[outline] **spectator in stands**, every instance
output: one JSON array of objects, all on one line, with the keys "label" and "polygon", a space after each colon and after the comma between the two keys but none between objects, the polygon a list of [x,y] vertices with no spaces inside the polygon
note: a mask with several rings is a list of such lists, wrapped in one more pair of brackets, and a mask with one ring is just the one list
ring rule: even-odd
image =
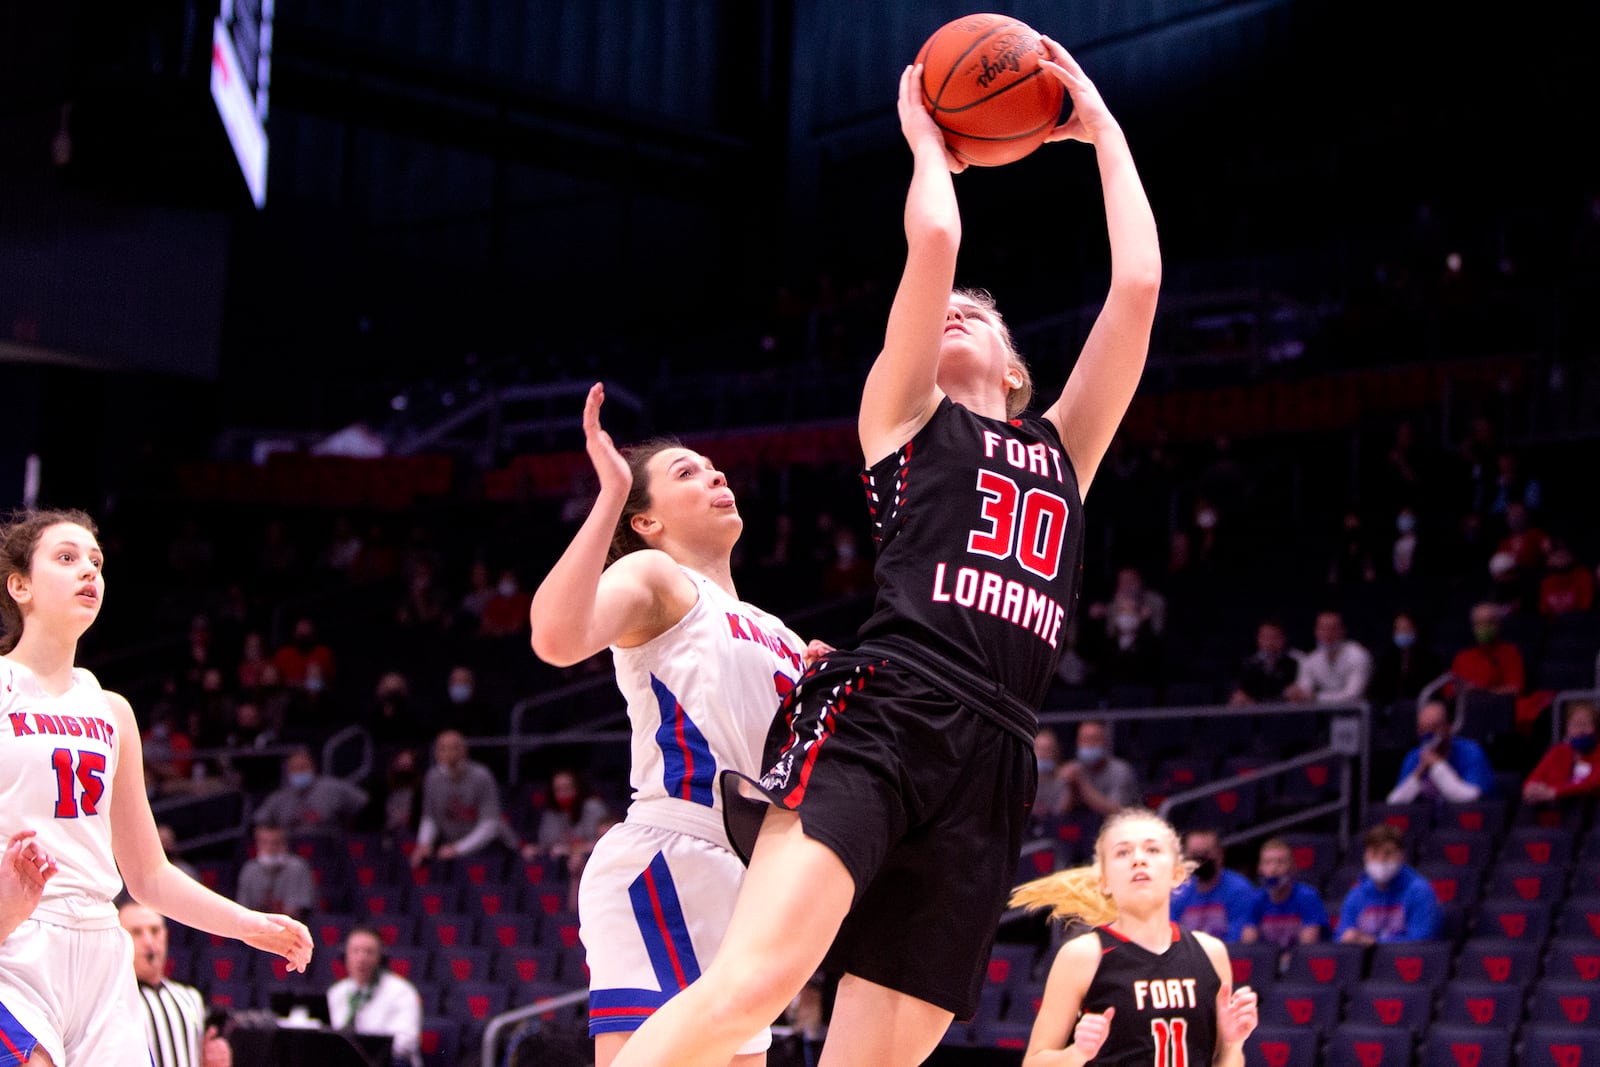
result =
[{"label": "spectator in stands", "polygon": [[1408,803],[1420,799],[1443,803],[1466,803],[1478,800],[1492,792],[1494,780],[1492,767],[1482,747],[1472,739],[1454,736],[1449,708],[1443,700],[1434,699],[1424,703],[1417,711],[1418,746],[1410,751],[1403,761],[1399,781],[1387,796],[1388,803]]},{"label": "spectator in stands", "polygon": [[1595,701],[1579,700],[1567,704],[1564,740],[1552,746],[1544,755],[1527,778],[1522,791],[1524,801],[1532,804],[1579,803],[1600,796],[1600,771],[1597,767],[1596,747],[1597,737],[1597,709]]},{"label": "spectator in stands", "polygon": [[285,914],[302,921],[317,905],[317,890],[311,870],[306,861],[288,849],[288,834],[282,826],[258,823],[254,830],[255,856],[244,863],[239,872],[237,900],[244,906],[256,910]]},{"label": "spectator in stands", "polygon": [[1088,811],[1103,817],[1123,808],[1139,804],[1142,799],[1137,775],[1130,763],[1112,755],[1109,731],[1104,721],[1091,720],[1080,723],[1077,730],[1075,757],[1057,772],[1064,787],[1060,812]]},{"label": "spectator in stands", "polygon": [[1150,685],[1160,678],[1162,653],[1160,642],[1151,628],[1150,620],[1142,614],[1138,602],[1131,597],[1118,594],[1107,609],[1105,646],[1096,658],[1099,677],[1104,685]]},{"label": "spectator in stands", "polygon": [[1052,728],[1045,726],[1040,728],[1035,737],[1034,746],[1038,784],[1032,813],[1036,819],[1060,813],[1064,807],[1066,787],[1057,772],[1062,769],[1059,737]]},{"label": "spectator in stands", "polygon": [[299,688],[311,688],[307,679],[319,678],[323,684],[331,683],[335,675],[335,660],[332,650],[318,639],[315,622],[306,616],[295,621],[290,641],[275,651],[272,661],[284,685]]},{"label": "spectator in stands", "polygon": [[364,550],[364,544],[350,516],[342,515],[336,518],[328,543],[321,556],[322,565],[329,570],[348,575],[360,560]]},{"label": "spectator in stands", "polygon": [[1588,568],[1577,563],[1568,542],[1563,537],[1552,537],[1546,557],[1546,569],[1539,588],[1538,611],[1547,618],[1576,613],[1587,613],[1592,609],[1594,601],[1594,577]]},{"label": "spectator in stands", "polygon": [[397,626],[433,631],[442,629],[448,618],[448,605],[443,591],[435,582],[432,564],[424,560],[416,560],[409,569],[409,577],[406,589],[396,610],[396,622]]},{"label": "spectator in stands", "polygon": [[1372,656],[1362,645],[1346,637],[1343,619],[1337,611],[1324,611],[1317,616],[1314,629],[1317,648],[1301,657],[1296,681],[1286,694],[1289,700],[1336,703],[1360,700],[1365,695],[1372,671]]},{"label": "spectator in stands", "polygon": [[232,1067],[232,1051],[228,1042],[207,1019],[205,1002],[199,990],[167,978],[168,930],[163,915],[130,899],[119,907],[119,921],[133,942],[133,969],[143,1006],[144,1029],[152,1067]]},{"label": "spectator in stands", "polygon": [[1343,534],[1330,566],[1327,579],[1328,584],[1350,589],[1376,579],[1376,567],[1371,545],[1365,533],[1360,514],[1352,509],[1343,516]]},{"label": "spectator in stands", "polygon": [[250,630],[245,636],[245,640],[238,656],[238,665],[234,669],[234,684],[247,694],[261,684],[261,673],[267,663],[267,638],[261,636],[261,630]]},{"label": "spectator in stands", "polygon": [[285,760],[282,786],[267,797],[255,814],[255,823],[275,825],[293,832],[328,830],[335,831],[347,827],[366,806],[370,797],[365,791],[340,777],[318,774],[310,749],[299,748]]},{"label": "spectator in stands", "polygon": [[1269,617],[1259,624],[1256,637],[1257,651],[1242,662],[1230,703],[1237,706],[1261,702],[1274,702],[1289,699],[1288,692],[1298,678],[1300,669],[1297,654],[1287,648],[1287,641],[1281,621]]},{"label": "spectator in stands", "polygon": [[[1526,693],[1526,677],[1523,657],[1517,645],[1500,639],[1502,609],[1494,603],[1482,602],[1470,609],[1474,644],[1458,652],[1451,661],[1450,672],[1462,683],[1469,687],[1512,697],[1516,702],[1515,720],[1520,730],[1526,730],[1549,705],[1552,694],[1543,692]],[[1453,696],[1455,686],[1445,689],[1446,696]]]},{"label": "spectator in stands", "polygon": [[1388,562],[1390,575],[1399,582],[1406,582],[1428,572],[1432,563],[1430,550],[1431,540],[1425,543],[1419,528],[1419,519],[1416,510],[1409,506],[1404,506],[1398,512],[1395,521],[1396,539],[1391,543]]},{"label": "spectator in stands", "polygon": [[486,736],[504,734],[509,731],[509,723],[505,716],[496,715],[478,693],[476,676],[471,667],[459,664],[449,670],[446,685],[446,696],[448,703],[446,714],[450,723],[468,736]]},{"label": "spectator in stands", "polygon": [[392,671],[381,675],[375,686],[373,702],[368,713],[365,725],[382,757],[386,759],[399,748],[421,742],[425,736],[425,728],[414,711],[411,701],[410,682],[403,673]]},{"label": "spectator in stands", "polygon": [[1104,621],[1107,637],[1114,640],[1126,629],[1116,623],[1117,602],[1122,600],[1124,608],[1133,612],[1144,626],[1157,637],[1163,634],[1166,626],[1167,606],[1165,598],[1158,592],[1146,586],[1139,568],[1130,565],[1118,569],[1114,591],[1107,601],[1090,605],[1088,614],[1091,618]]},{"label": "spectator in stands", "polygon": [[1404,840],[1401,831],[1388,824],[1378,824],[1367,831],[1364,842],[1364,876],[1348,893],[1342,905],[1339,921],[1339,942],[1369,945],[1392,942],[1432,940],[1440,936],[1441,916],[1438,899],[1430,883],[1405,863]]},{"label": "spectator in stands", "polygon": [[[277,739],[276,729],[264,722],[260,705],[254,699],[242,699],[234,705],[234,722],[226,737],[226,746],[235,749],[259,749],[274,744]],[[223,762],[223,773],[233,775],[241,789],[258,796],[274,786],[279,775],[279,760],[274,757],[241,752],[228,757]]]},{"label": "spectator in stands", "polygon": [[1415,618],[1409,612],[1399,612],[1394,617],[1391,627],[1391,640],[1378,659],[1368,691],[1369,698],[1378,706],[1385,706],[1399,700],[1414,700],[1442,671],[1442,663],[1420,636]]},{"label": "spectator in stands", "polygon": [[153,797],[185,794],[191,791],[193,761],[186,756],[194,747],[193,742],[181,728],[175,710],[165,709],[153,713],[150,727],[143,734],[144,767],[147,787]]},{"label": "spectator in stands", "polygon": [[536,841],[525,844],[522,850],[525,859],[533,860],[539,856],[566,857],[574,853],[587,853],[599,837],[600,825],[609,815],[607,804],[581,782],[576,772],[569,769],[560,769],[551,774],[547,805],[541,814],[537,830]]},{"label": "spectator in stands", "polygon": [[420,820],[422,793],[422,776],[418,771],[418,757],[415,750],[408,748],[397,751],[389,762],[385,779],[383,830],[387,840],[396,841],[411,837],[416,831]]},{"label": "spectator in stands", "polygon": [[410,857],[412,866],[417,867],[432,859],[449,860],[475,852],[496,841],[516,848],[515,836],[502,820],[498,785],[489,771],[481,764],[469,761],[465,737],[456,730],[445,730],[437,736],[434,746],[434,764],[424,778],[421,816],[416,845]]},{"label": "spectator in stands", "polygon": [[1266,942],[1286,951],[1297,944],[1314,944],[1324,939],[1330,923],[1322,898],[1314,888],[1293,878],[1294,866],[1292,849],[1284,840],[1272,837],[1261,846],[1258,863],[1261,886],[1255,893],[1248,918],[1241,930],[1240,941],[1245,943]]},{"label": "spectator in stands", "polygon": [[1256,890],[1245,876],[1224,867],[1220,835],[1212,829],[1194,829],[1185,834],[1183,844],[1184,857],[1196,864],[1192,877],[1173,893],[1170,905],[1171,919],[1184,929],[1203,932],[1227,942],[1239,942],[1253,905]]},{"label": "spectator in stands", "polygon": [[1545,556],[1548,549],[1548,535],[1533,522],[1527,507],[1518,502],[1512,502],[1505,508],[1504,517],[1506,535],[1497,547],[1496,552],[1510,554],[1519,574],[1528,574],[1543,566]]},{"label": "spectator in stands", "polygon": [[345,937],[344,954],[347,977],[334,983],[327,992],[330,1023],[335,1029],[393,1037],[393,1063],[397,1066],[422,1067],[420,1045],[422,1014],[421,998],[416,986],[387,968],[380,934],[370,927],[357,926]]},{"label": "spectator in stands", "polygon": [[496,584],[494,594],[487,602],[480,623],[480,635],[486,637],[502,637],[513,636],[526,632],[529,627],[529,610],[531,603],[531,595],[523,589],[516,571],[510,567],[501,571]]},{"label": "spectator in stands", "polygon": [[483,615],[495,593],[487,564],[481,560],[474,560],[469,569],[467,590],[458,602],[455,623],[456,630],[469,636],[479,632]]},{"label": "spectator in stands", "polygon": [[866,592],[874,587],[872,560],[861,553],[859,537],[855,530],[847,526],[840,526],[834,530],[831,558],[822,571],[821,588],[825,595],[832,598],[846,598]]},{"label": "spectator in stands", "polygon": [[1542,490],[1539,481],[1523,474],[1519,460],[1514,452],[1502,449],[1497,453],[1495,474],[1490,489],[1492,494],[1487,509],[1489,513],[1509,516],[1512,506],[1522,507],[1525,511],[1538,511],[1542,502]]}]

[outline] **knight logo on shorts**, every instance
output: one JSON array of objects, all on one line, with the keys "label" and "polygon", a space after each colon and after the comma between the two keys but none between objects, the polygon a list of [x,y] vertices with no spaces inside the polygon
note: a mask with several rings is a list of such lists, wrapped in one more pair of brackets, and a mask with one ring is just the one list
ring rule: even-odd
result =
[{"label": "knight logo on shorts", "polygon": [[783,753],[776,764],[761,778],[760,783],[763,789],[781,791],[787,788],[792,774],[794,757],[794,750],[788,750]]}]

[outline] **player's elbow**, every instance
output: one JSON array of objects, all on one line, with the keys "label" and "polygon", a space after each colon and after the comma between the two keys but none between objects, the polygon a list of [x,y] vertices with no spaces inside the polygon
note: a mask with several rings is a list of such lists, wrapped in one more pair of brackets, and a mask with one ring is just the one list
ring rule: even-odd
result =
[{"label": "player's elbow", "polygon": [[1159,256],[1153,256],[1146,260],[1118,269],[1111,280],[1111,297],[1131,307],[1145,309],[1153,317],[1159,297],[1162,275],[1162,270]]},{"label": "player's elbow", "polygon": [[576,642],[571,640],[570,634],[557,624],[547,622],[533,624],[530,641],[533,652],[545,663],[558,668],[570,667],[586,657],[577,653]]},{"label": "player's elbow", "polygon": [[919,213],[908,217],[907,230],[909,252],[916,257],[939,255],[954,256],[959,248],[961,237],[961,227],[959,218],[939,213]]}]

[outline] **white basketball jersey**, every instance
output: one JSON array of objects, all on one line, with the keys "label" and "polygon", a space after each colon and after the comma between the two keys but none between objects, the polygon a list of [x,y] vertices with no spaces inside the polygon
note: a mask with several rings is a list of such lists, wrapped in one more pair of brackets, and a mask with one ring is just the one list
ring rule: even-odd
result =
[{"label": "white basketball jersey", "polygon": [[791,689],[802,671],[804,643],[777,618],[730,595],[709,579],[687,568],[681,568],[699,590],[696,603],[676,625],[640,647],[612,649],[619,688],[627,701],[632,730],[631,806],[627,819],[698,836],[726,846],[717,776],[724,768],[759,775],[763,744],[783,694]]},{"label": "white basketball jersey", "polygon": [[112,855],[110,814],[119,745],[105,693],[89,670],[74,669],[72,687],[58,698],[47,695],[29,668],[0,656],[0,847],[18,830],[34,829],[37,842],[58,862],[59,871],[47,884],[34,917],[44,922],[85,929],[118,925],[113,901],[123,885]]}]

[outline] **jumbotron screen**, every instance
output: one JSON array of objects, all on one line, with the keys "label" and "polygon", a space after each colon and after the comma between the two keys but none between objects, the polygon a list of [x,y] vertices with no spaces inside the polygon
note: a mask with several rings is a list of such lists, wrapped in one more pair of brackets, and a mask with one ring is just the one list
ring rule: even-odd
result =
[{"label": "jumbotron screen", "polygon": [[274,0],[222,0],[220,14],[214,22],[210,80],[211,93],[252,198],[258,209],[265,205],[268,149],[266,126],[270,80]]}]

